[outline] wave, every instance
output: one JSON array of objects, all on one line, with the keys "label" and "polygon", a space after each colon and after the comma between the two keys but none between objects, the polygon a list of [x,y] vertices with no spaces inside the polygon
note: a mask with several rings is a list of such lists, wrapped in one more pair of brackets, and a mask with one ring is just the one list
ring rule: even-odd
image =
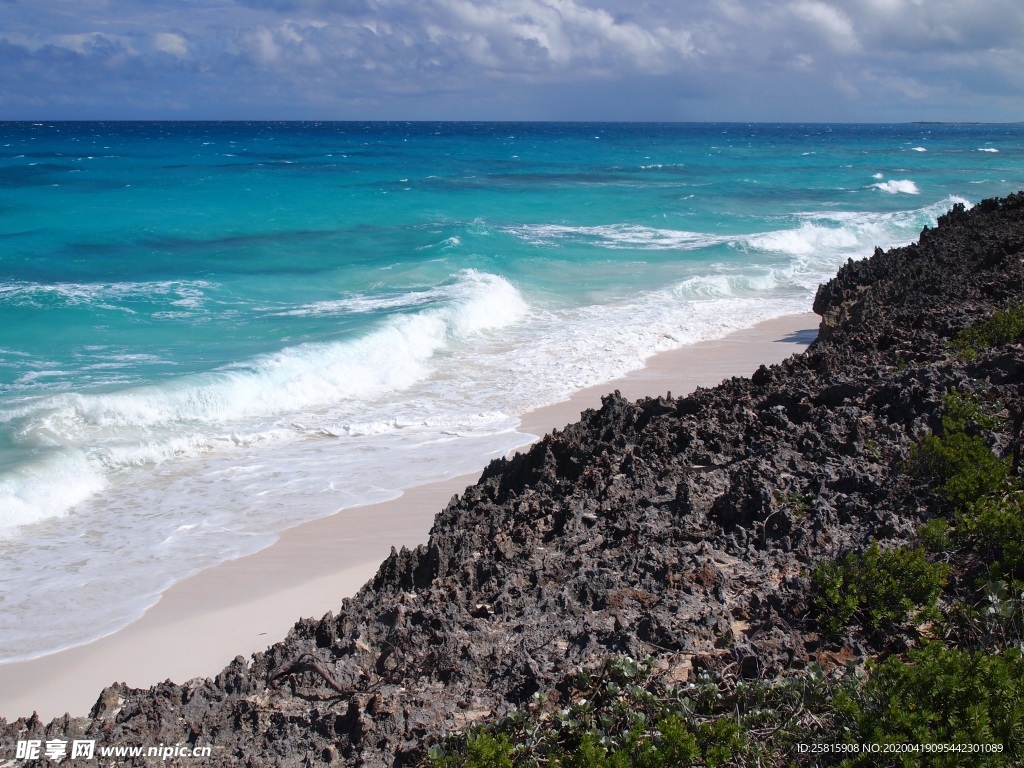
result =
[{"label": "wave", "polygon": [[102,470],[82,451],[71,449],[61,449],[27,463],[0,471],[0,534],[20,526],[35,523],[51,517],[62,515],[65,511],[107,486],[107,480]]},{"label": "wave", "polygon": [[727,242],[731,237],[681,230],[675,230],[627,224],[615,224],[595,226],[572,226],[548,224],[507,227],[502,230],[535,245],[556,245],[566,240],[615,249],[635,248],[653,250],[693,250]]},{"label": "wave", "polygon": [[916,195],[919,194],[919,190],[915,182],[908,180],[890,180],[870,185],[890,194],[899,194],[899,193]]},{"label": "wave", "polygon": [[798,226],[729,238],[727,244],[746,253],[750,260],[739,264],[731,261],[702,267],[702,273],[682,280],[672,288],[674,295],[687,300],[700,300],[750,297],[771,292],[814,291],[819,283],[830,278],[847,259],[858,259],[870,254],[875,247],[889,248],[913,242],[924,226],[935,226],[938,218],[958,202],[970,207],[971,203],[963,198],[952,196],[944,200],[919,209],[890,213],[867,212],[820,211],[797,214]]},{"label": "wave", "polygon": [[[630,225],[583,227],[545,225],[516,228],[517,236],[559,240],[584,238],[597,247],[692,250],[714,244],[740,253],[714,263],[698,260],[663,289],[573,310],[531,310],[517,288],[501,276],[468,269],[444,284],[387,296],[355,295],[294,310],[317,314],[379,312],[387,314],[360,338],[293,346],[213,371],[102,393],[69,393],[20,397],[0,411],[0,422],[22,456],[31,453],[32,461],[0,476],[0,528],[58,515],[102,487],[111,475],[131,467],[300,439],[351,439],[422,432],[436,435],[473,429],[467,414],[493,412],[514,414],[637,367],[653,352],[717,335],[726,314],[735,328],[804,307],[818,284],[848,259],[911,241],[961,198],[951,197],[923,208],[895,212],[811,211],[783,217],[789,226],[742,235],[722,235]],[[485,416],[479,428],[486,432],[504,429],[498,416]],[[395,392],[408,392],[409,404],[396,408]]]},{"label": "wave", "polygon": [[[577,242],[610,249],[665,250],[696,250],[724,245],[747,251],[794,256],[820,255],[831,270],[836,262],[832,254],[841,253],[843,258],[869,255],[875,246],[888,247],[912,241],[925,225],[934,226],[937,218],[958,202],[970,206],[965,198],[951,196],[924,208],[895,212],[817,211],[793,214],[798,226],[742,235],[725,235],[624,224],[612,224],[586,227],[546,224],[506,227],[505,231],[533,244],[554,246],[566,241]],[[887,182],[896,190],[916,194],[918,189],[912,181]]]},{"label": "wave", "polygon": [[355,422],[339,424],[328,423],[312,425],[292,424],[296,429],[308,434],[326,437],[362,437],[389,434],[401,431],[429,431],[444,435],[458,435],[471,434],[482,430],[489,433],[509,431],[514,427],[516,420],[501,411],[494,411],[463,415],[459,419],[444,418],[427,418],[415,421],[394,418],[369,422]]},{"label": "wave", "polygon": [[218,286],[205,280],[186,281],[127,282],[109,283],[59,283],[13,282],[0,284],[0,302],[16,305],[40,306],[55,303],[67,306],[89,306],[133,312],[130,308],[115,305],[111,302],[162,300],[174,306],[192,310],[200,308],[208,290]]},{"label": "wave", "polygon": [[425,361],[450,342],[513,323],[525,314],[527,307],[519,293],[504,277],[468,270],[446,292],[448,304],[417,313],[389,317],[365,337],[350,341],[302,344],[212,372],[106,394],[68,394],[51,397],[30,406],[34,412],[45,412],[51,429],[66,437],[97,429],[131,427],[147,428],[179,423],[221,424],[252,416],[271,417],[348,398],[368,396],[404,388],[426,375]]},{"label": "wave", "polygon": [[714,299],[747,297],[770,291],[791,282],[792,270],[763,269],[747,274],[733,274],[723,273],[697,276],[678,282],[672,289],[673,294],[679,298],[692,301]]},{"label": "wave", "polygon": [[452,290],[448,287],[434,287],[417,291],[410,291],[391,296],[356,294],[339,299],[315,302],[288,310],[270,313],[279,316],[336,316],[352,314],[369,314],[385,311],[410,309],[420,306],[442,302],[451,298]]},{"label": "wave", "polygon": [[971,206],[969,200],[956,196],[950,196],[945,199],[921,208],[892,212],[817,211],[797,214],[796,218],[801,222],[798,227],[751,235],[744,240],[747,246],[762,250],[797,256],[820,254],[830,266],[834,262],[833,255],[855,258],[869,255],[875,246],[886,248],[908,243],[915,240],[924,226],[935,226],[938,218],[956,204]]},{"label": "wave", "polygon": [[[282,417],[325,408],[344,401],[364,401],[410,387],[433,372],[429,360],[440,351],[520,320],[529,309],[514,285],[496,275],[466,269],[452,284],[436,289],[445,302],[410,314],[390,315],[362,338],[330,343],[303,344],[215,371],[182,377],[161,383],[98,394],[69,393],[23,399],[0,411],[0,418],[22,449],[36,452],[37,458],[3,477],[0,486],[0,527],[28,523],[63,512],[89,494],[101,489],[104,477],[123,468],[201,454],[212,449],[294,436],[295,431],[276,422]],[[64,491],[60,487],[77,474],[83,479]]]}]

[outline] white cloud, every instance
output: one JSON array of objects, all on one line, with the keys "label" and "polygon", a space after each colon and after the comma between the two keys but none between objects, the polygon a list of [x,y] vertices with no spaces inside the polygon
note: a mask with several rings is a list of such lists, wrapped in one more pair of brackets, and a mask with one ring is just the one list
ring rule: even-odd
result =
[{"label": "white cloud", "polygon": [[454,45],[457,51],[463,46],[465,52],[478,62],[480,50],[486,49],[488,66],[531,71],[535,69],[574,66],[590,71],[603,70],[623,63],[638,71],[663,72],[693,53],[689,32],[682,28],[670,28],[663,24],[644,26],[631,21],[619,21],[606,10],[583,5],[572,0],[489,0],[485,2],[470,2],[466,0],[439,0],[439,5],[448,15],[434,18],[430,26],[432,40]]},{"label": "white cloud", "polygon": [[62,34],[54,35],[46,39],[47,43],[84,55],[90,55],[100,53],[111,53],[116,51],[134,56],[138,53],[131,44],[130,38],[97,32],[73,34]]},{"label": "white cloud", "polygon": [[844,13],[819,0],[801,0],[790,5],[790,9],[795,17],[816,30],[833,50],[843,53],[851,53],[861,50],[862,46],[851,21]]},{"label": "white cloud", "polygon": [[257,62],[263,65],[272,65],[279,60],[281,52],[274,32],[262,26],[245,36],[245,42],[250,53]]},{"label": "white cloud", "polygon": [[153,46],[156,50],[181,58],[187,58],[189,55],[189,48],[188,43],[182,35],[168,32],[160,32],[153,35]]}]

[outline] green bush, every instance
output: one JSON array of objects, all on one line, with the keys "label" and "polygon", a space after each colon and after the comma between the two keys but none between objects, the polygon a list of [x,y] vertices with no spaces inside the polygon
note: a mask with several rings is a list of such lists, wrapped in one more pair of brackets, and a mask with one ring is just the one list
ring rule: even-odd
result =
[{"label": "green bush", "polygon": [[658,725],[659,737],[657,741],[658,754],[643,757],[639,764],[644,768],[656,768],[688,765],[700,757],[700,750],[697,745],[697,740],[688,729],[684,718],[678,715],[671,715],[661,720]]},{"label": "green bush", "polygon": [[513,768],[514,764],[512,758],[513,748],[506,734],[495,734],[487,730],[479,729],[465,735],[464,750],[454,754],[445,754],[437,749],[431,751],[430,764],[436,768]]},{"label": "green bush", "polygon": [[[1024,755],[1024,662],[1019,649],[991,655],[945,648],[933,641],[910,653],[906,661],[892,657],[874,668],[859,695],[837,694],[835,703],[838,731],[847,731],[847,742],[887,744],[997,744],[1002,746],[1002,753],[905,753],[902,765],[990,766],[1019,765]],[[849,765],[877,766],[880,755],[863,754],[848,760]]]},{"label": "green bush", "polygon": [[[568,680],[570,703],[560,710],[545,711],[546,697],[538,694],[532,707],[517,710],[498,722],[450,738],[430,748],[427,763],[434,768],[536,768],[682,768],[693,764],[711,768],[728,763],[744,745],[741,730],[733,718],[715,718],[713,714],[733,713],[740,702],[728,699],[714,684],[707,681],[690,684],[679,689],[651,684],[652,659],[639,660],[624,656],[610,658],[599,672],[581,670]],[[694,709],[699,709],[705,714],[694,716]]]},{"label": "green bush", "polygon": [[976,400],[969,395],[953,392],[944,397],[941,435],[927,435],[912,455],[920,475],[940,479],[942,494],[956,505],[962,507],[983,497],[1005,490],[1010,470],[1010,462],[995,455],[980,434],[980,430],[996,428],[996,420],[984,412]]},{"label": "green bush", "polygon": [[985,411],[974,397],[953,391],[944,400],[941,435],[928,435],[922,441],[915,454],[918,469],[924,476],[940,480],[942,493],[956,506],[956,512],[946,524],[935,518],[919,530],[922,541],[931,551],[940,551],[954,544],[985,564],[985,579],[1024,580],[1024,491],[1019,480],[1011,476],[1011,460],[997,457],[979,433],[1000,427],[997,420]]},{"label": "green bush", "polygon": [[971,548],[988,566],[988,576],[992,579],[1024,580],[1024,496],[1020,490],[1007,496],[982,498],[971,505],[965,514],[961,515],[956,530],[956,540],[969,542]]},{"label": "green bush", "polygon": [[888,632],[912,619],[934,618],[936,602],[948,574],[948,566],[943,563],[932,564],[927,561],[923,549],[894,548],[884,551],[875,543],[863,554],[849,554],[840,562],[830,560],[819,565],[811,574],[816,595],[812,604],[819,624],[826,634],[835,635],[855,621],[869,632]]},{"label": "green bush", "polygon": [[[576,748],[569,747],[567,755],[561,758],[557,755],[552,756],[550,764],[571,768],[673,768],[691,765],[701,757],[702,752],[697,739],[689,730],[684,719],[678,715],[671,715],[659,721],[656,734],[649,738],[639,729],[634,729],[621,741],[619,747],[605,748],[594,734],[584,734]],[[709,766],[719,764],[712,761],[704,763]]]},{"label": "green bush", "polygon": [[[674,768],[735,765],[794,766],[801,757],[797,744],[999,744],[1001,753],[921,752],[852,755],[845,765],[878,767],[891,765],[998,766],[1019,764],[1024,756],[1024,667],[1019,648],[990,654],[950,649],[931,641],[903,657],[893,656],[878,664],[868,663],[867,674],[849,668],[841,677],[811,665],[805,673],[774,680],[717,680],[704,676],[677,688],[647,678],[630,692],[609,682],[607,665],[597,680],[589,678],[593,720],[589,726],[574,718],[572,705],[558,713],[530,707],[522,717],[511,717],[450,739],[443,749],[432,749],[430,765],[445,768]],[[629,723],[607,718],[617,703],[625,703],[634,716]]]},{"label": "green bush", "polygon": [[951,543],[948,521],[943,517],[936,517],[921,525],[918,530],[918,536],[922,544],[927,551],[936,553],[946,551]]},{"label": "green bush", "polygon": [[962,331],[954,338],[951,344],[954,350],[964,358],[970,360],[986,349],[1024,340],[1024,302],[1013,300],[1004,309],[995,311],[989,319],[977,325]]}]

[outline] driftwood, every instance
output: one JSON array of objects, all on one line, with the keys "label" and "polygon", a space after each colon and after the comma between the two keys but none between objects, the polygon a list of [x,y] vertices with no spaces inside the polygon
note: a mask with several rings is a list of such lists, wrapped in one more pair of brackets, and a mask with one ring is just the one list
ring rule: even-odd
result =
[{"label": "driftwood", "polygon": [[272,671],[268,678],[268,683],[272,685],[277,678],[295,672],[312,671],[318,674],[326,681],[329,686],[340,693],[346,693],[334,677],[316,656],[310,653],[304,653],[295,659],[284,663]]}]

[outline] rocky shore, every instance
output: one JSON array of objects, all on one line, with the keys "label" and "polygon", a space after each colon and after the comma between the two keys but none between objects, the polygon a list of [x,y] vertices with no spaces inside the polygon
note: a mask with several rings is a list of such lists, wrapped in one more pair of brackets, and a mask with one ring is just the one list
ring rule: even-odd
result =
[{"label": "rocky shore", "polygon": [[[0,725],[1,763],[19,740],[95,739],[98,744],[213,745],[212,764],[227,766],[321,765],[406,766],[422,764],[428,745],[477,723],[490,722],[542,693],[553,709],[564,705],[566,676],[578,668],[601,669],[610,656],[652,657],[658,677],[681,684],[702,672],[717,678],[764,680],[804,674],[812,665],[828,671],[868,657],[904,651],[921,638],[913,625],[882,639],[854,625],[826,638],[814,617],[811,573],[816,565],[879,542],[887,546],[915,544],[921,526],[943,511],[934,482],[906,469],[921,438],[940,430],[944,396],[963,389],[1000,404],[1010,425],[989,435],[994,450],[1018,467],[1024,399],[1024,347],[1007,343],[968,358],[955,352],[950,341],[1024,293],[1024,194],[964,209],[958,205],[915,244],[849,263],[818,291],[813,310],[822,317],[818,339],[806,353],[684,398],[660,397],[630,403],[615,393],[567,429],[549,435],[524,454],[490,464],[479,481],[437,514],[428,545],[392,553],[369,584],[322,620],[300,620],[285,640],[248,659],[239,656],[216,677],[134,691],[118,684],[103,690],[89,716],[43,723],[33,716]],[[149,765],[143,756],[118,764]]]}]

